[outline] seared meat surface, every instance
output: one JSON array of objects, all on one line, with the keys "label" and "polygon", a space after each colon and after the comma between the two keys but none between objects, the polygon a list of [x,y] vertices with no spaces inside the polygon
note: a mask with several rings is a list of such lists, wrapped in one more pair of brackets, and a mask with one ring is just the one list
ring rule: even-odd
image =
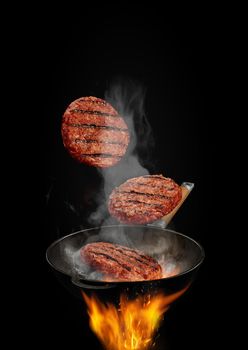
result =
[{"label": "seared meat surface", "polygon": [[150,280],[162,278],[162,268],[155,259],[138,250],[115,244],[103,242],[98,242],[94,243],[90,243],[81,248],[80,254],[82,259],[92,268],[102,273],[105,281],[129,281]]},{"label": "seared meat surface", "polygon": [[83,97],[76,100],[71,103],[66,110],[63,116],[62,123],[62,134],[63,142],[65,147],[73,158],[80,162],[91,166],[100,167],[110,167],[117,163],[125,153],[129,142],[129,133],[128,128],[124,120],[112,106],[101,98],[91,97]]},{"label": "seared meat surface", "polygon": [[108,207],[110,214],[118,219],[122,223],[130,223],[145,224],[156,220],[171,212],[175,208],[182,198],[182,191],[180,186],[175,183],[172,179],[163,177],[162,175],[147,175],[130,179],[113,190],[109,198]]}]

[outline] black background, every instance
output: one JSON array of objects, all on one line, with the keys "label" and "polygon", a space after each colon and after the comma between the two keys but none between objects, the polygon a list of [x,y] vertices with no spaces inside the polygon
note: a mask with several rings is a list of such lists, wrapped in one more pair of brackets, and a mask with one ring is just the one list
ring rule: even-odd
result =
[{"label": "black background", "polygon": [[[92,95],[104,98],[104,93],[113,77],[119,76],[139,81],[147,90],[145,104],[147,117],[151,125],[156,145],[151,152],[152,164],[147,165],[153,173],[161,173],[174,179],[179,183],[183,181],[195,182],[195,188],[173,221],[173,228],[199,241],[206,250],[206,258],[198,276],[192,287],[166,314],[164,325],[161,330],[161,349],[191,349],[210,348],[215,337],[215,331],[204,322],[212,315],[212,290],[211,286],[214,251],[211,246],[211,217],[213,213],[212,201],[213,171],[212,159],[214,147],[212,125],[214,117],[209,115],[209,107],[213,85],[212,76],[214,50],[211,27],[207,18],[201,14],[197,17],[171,20],[169,12],[163,12],[158,9],[149,8],[136,10],[124,5],[114,13],[108,12],[108,8],[100,8],[96,7],[70,10],[63,16],[46,15],[37,39],[39,44],[39,58],[34,72],[38,72],[41,89],[40,161],[41,197],[40,235],[41,239],[40,260],[42,282],[39,288],[40,319],[43,319],[39,341],[56,347],[68,345],[83,349],[102,349],[96,338],[88,328],[87,317],[82,301],[75,298],[59,284],[45,260],[45,250],[54,240],[80,228],[86,228],[90,226],[86,220],[94,204],[94,198],[102,185],[96,169],[79,164],[70,158],[63,146],[60,132],[61,118],[65,109],[70,102],[79,97]],[[218,314],[213,317],[218,323]],[[70,203],[76,211],[70,209]]]}]

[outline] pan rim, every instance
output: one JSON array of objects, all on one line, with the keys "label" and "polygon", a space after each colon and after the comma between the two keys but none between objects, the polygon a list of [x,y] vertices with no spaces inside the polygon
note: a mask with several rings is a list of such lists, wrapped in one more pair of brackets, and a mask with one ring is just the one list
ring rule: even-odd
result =
[{"label": "pan rim", "polygon": [[101,226],[80,230],[67,235],[60,238],[51,243],[46,250],[46,260],[52,268],[61,273],[73,279],[72,275],[59,268],[52,263],[49,259],[49,252],[57,243],[61,242],[69,237],[74,236],[78,234],[83,232],[87,232],[104,228],[111,228],[116,227],[114,228],[125,227],[138,227],[147,229],[152,228],[161,231],[165,231],[178,235],[176,236],[181,236],[192,242],[199,248],[200,254],[200,259],[195,265],[188,269],[180,273],[173,276],[166,277],[159,279],[146,280],[134,281],[115,281],[107,282],[95,280],[79,278],[78,281],[83,281],[89,284],[93,283],[96,285],[105,284],[126,285],[142,283],[143,284],[154,283],[166,280],[170,280],[187,274],[197,269],[201,265],[205,258],[205,251],[201,244],[194,239],[184,234],[177,231],[165,228],[161,228],[155,225],[150,224],[149,226],[143,225],[127,225],[124,224],[120,225],[111,225]]}]

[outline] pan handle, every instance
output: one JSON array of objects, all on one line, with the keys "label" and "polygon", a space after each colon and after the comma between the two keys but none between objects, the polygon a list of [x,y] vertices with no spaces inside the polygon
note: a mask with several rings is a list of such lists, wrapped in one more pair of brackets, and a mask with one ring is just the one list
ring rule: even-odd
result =
[{"label": "pan handle", "polygon": [[102,290],[114,288],[116,287],[116,284],[112,283],[104,283],[100,284],[100,282],[96,285],[91,284],[87,282],[86,283],[81,281],[81,280],[73,278],[71,278],[72,283],[78,287],[85,289]]}]

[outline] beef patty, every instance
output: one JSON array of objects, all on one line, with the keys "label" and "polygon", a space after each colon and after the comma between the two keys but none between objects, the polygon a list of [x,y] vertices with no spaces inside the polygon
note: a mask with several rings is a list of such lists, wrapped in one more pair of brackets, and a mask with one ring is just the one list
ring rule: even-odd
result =
[{"label": "beef patty", "polygon": [[110,167],[117,163],[125,153],[129,142],[129,135],[128,128],[124,120],[110,104],[100,98],[92,97],[83,97],[74,101],[69,105],[64,114],[62,120],[62,134],[63,142],[65,147],[73,158],[80,162],[91,166],[102,167]]},{"label": "beef patty", "polygon": [[81,248],[80,254],[82,258],[90,267],[103,274],[103,279],[106,281],[127,281],[150,280],[162,278],[162,269],[155,259],[138,250],[115,244],[103,242],[97,242],[88,244]]},{"label": "beef patty", "polygon": [[147,175],[130,179],[113,190],[109,198],[108,206],[110,214],[118,219],[122,223],[130,223],[145,224],[159,219],[173,210],[181,200],[182,196],[182,191],[180,186],[175,183],[172,179],[163,177],[162,175]]}]

